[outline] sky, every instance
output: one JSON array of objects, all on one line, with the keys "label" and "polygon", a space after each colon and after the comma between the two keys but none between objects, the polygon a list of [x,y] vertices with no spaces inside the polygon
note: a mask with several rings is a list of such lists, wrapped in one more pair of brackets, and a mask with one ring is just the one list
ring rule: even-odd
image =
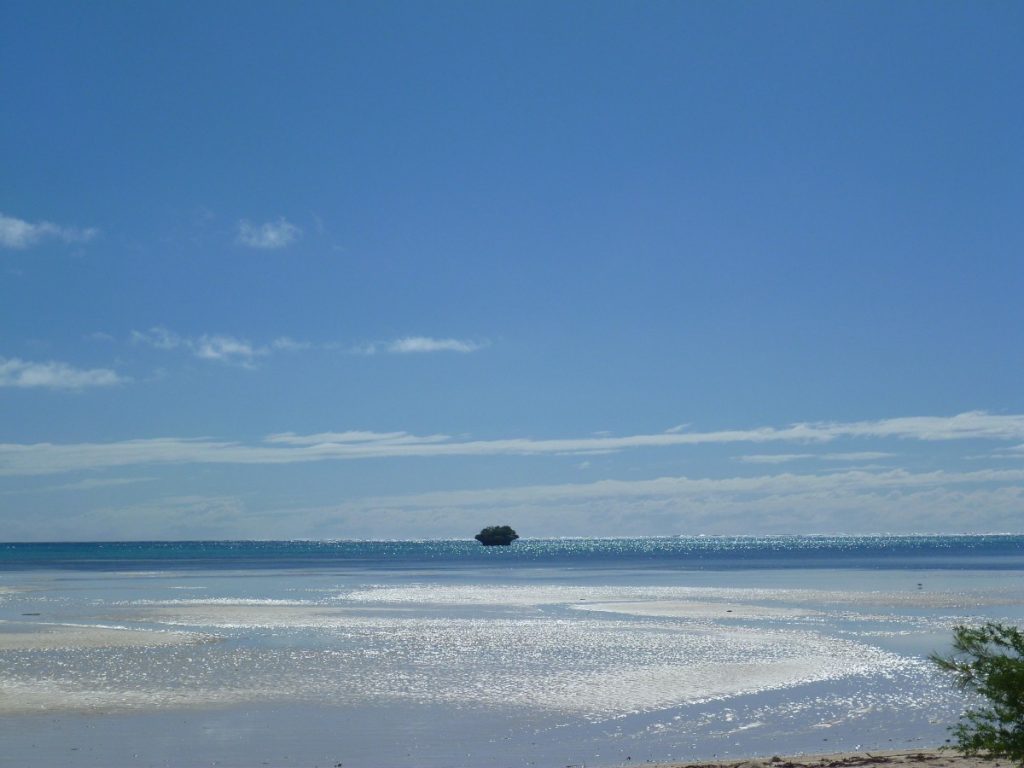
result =
[{"label": "sky", "polygon": [[1024,5],[1014,2],[230,2],[95,3],[1,0],[0,22],[0,540],[470,537],[486,524],[511,524],[523,536],[1024,531]]}]

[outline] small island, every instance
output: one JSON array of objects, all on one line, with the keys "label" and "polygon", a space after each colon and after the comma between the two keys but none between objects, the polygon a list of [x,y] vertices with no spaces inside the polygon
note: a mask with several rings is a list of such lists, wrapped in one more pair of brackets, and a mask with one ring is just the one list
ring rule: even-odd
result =
[{"label": "small island", "polygon": [[486,527],[478,534],[474,538],[485,546],[509,546],[515,540],[519,538],[518,534],[508,525],[501,526],[492,526]]}]

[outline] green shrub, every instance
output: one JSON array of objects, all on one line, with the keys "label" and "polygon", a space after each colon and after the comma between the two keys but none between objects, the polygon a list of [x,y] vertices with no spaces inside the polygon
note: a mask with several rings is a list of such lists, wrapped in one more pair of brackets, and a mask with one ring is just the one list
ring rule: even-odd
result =
[{"label": "green shrub", "polygon": [[940,668],[953,674],[959,687],[979,694],[985,700],[983,705],[966,711],[959,724],[951,729],[958,742],[957,746],[965,755],[1007,758],[1024,766],[1024,634],[1016,627],[990,622],[980,627],[954,626],[953,654],[946,657],[934,654],[930,657]]},{"label": "green shrub", "polygon": [[519,538],[518,534],[508,525],[501,526],[490,526],[485,528],[478,534],[474,538],[482,544],[486,546],[501,545],[508,546],[515,540]]}]

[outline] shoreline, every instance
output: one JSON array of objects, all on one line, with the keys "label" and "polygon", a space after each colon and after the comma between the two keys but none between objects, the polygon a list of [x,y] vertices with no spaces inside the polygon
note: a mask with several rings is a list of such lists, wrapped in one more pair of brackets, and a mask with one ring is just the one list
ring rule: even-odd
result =
[{"label": "shoreline", "polygon": [[[655,768],[857,768],[861,766],[893,766],[905,768],[1009,768],[1015,764],[1006,758],[967,757],[953,749],[927,749],[853,751],[789,756],[780,755],[732,760],[718,760],[668,763],[658,764]],[[631,765],[630,761],[621,765]]]}]

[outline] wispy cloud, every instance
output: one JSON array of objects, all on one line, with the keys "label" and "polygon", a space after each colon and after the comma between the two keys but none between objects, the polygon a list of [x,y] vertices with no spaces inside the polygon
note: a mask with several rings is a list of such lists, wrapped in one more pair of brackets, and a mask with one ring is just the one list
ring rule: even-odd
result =
[{"label": "wispy cloud", "polygon": [[266,348],[254,348],[252,344],[247,341],[224,335],[203,335],[192,345],[197,358],[239,364],[245,366],[252,365],[254,358],[267,353]]},{"label": "wispy cloud", "polygon": [[268,222],[261,224],[254,224],[247,220],[241,220],[238,225],[237,242],[243,246],[260,249],[278,249],[286,247],[299,238],[302,233],[301,229],[288,221],[283,216],[276,221]]},{"label": "wispy cloud", "polygon": [[481,345],[474,342],[450,338],[441,339],[428,337],[418,336],[414,337],[404,337],[391,342],[387,346],[387,351],[401,354],[410,353],[450,352],[469,353],[480,349]]},{"label": "wispy cloud", "polygon": [[819,460],[840,462],[875,461],[894,457],[898,455],[890,452],[868,451],[860,451],[858,452],[849,452],[827,453],[817,456]]},{"label": "wispy cloud", "polygon": [[[902,418],[869,422],[797,424],[781,428],[765,427],[756,429],[621,436],[544,439],[518,438],[483,440],[454,439],[444,435],[419,436],[403,432],[325,432],[308,435],[276,433],[255,444],[216,441],[208,439],[155,438],[109,443],[0,445],[0,474],[40,474],[117,466],[168,463],[279,464],[329,460],[345,460],[418,456],[422,457],[520,455],[584,455],[634,449],[648,449],[713,444],[786,442],[823,443],[842,438],[882,438],[932,441],[971,439],[1002,440],[1024,438],[1024,416],[975,412],[949,417]],[[866,451],[852,454],[862,460]],[[851,454],[833,454],[848,460]]]},{"label": "wispy cloud", "polygon": [[155,326],[146,331],[141,331],[133,330],[131,333],[131,341],[134,343],[140,343],[148,345],[158,349],[170,350],[182,346],[190,346],[191,342],[186,339],[162,326]]},{"label": "wispy cloud", "polygon": [[871,461],[892,457],[897,455],[889,452],[867,451],[854,452],[823,453],[819,454],[810,453],[780,454],[755,454],[736,457],[739,462],[754,464],[779,464],[802,460],[812,460],[842,462]]},{"label": "wispy cloud", "polygon": [[823,435],[881,438],[888,437],[937,441],[955,439],[1019,439],[1024,437],[1024,415],[991,414],[983,411],[971,411],[948,417],[907,417],[849,423],[833,422],[817,422],[806,425]]},{"label": "wispy cloud", "polygon": [[[188,496],[151,499],[123,506],[87,510],[48,524],[45,535],[51,539],[98,539],[267,538],[309,537],[386,538],[401,530],[407,537],[463,537],[480,528],[481,520],[514,520],[517,529],[526,536],[665,535],[677,534],[854,533],[996,532],[1019,531],[1024,471],[955,473],[893,471],[826,474],[781,474],[756,477],[708,478],[671,477],[445,491],[359,498],[328,506],[282,509],[278,506],[250,508],[238,497]],[[11,539],[39,539],[40,529],[23,518],[7,521]]]},{"label": "wispy cloud", "polygon": [[132,343],[143,344],[162,350],[186,349],[199,359],[215,361],[253,368],[256,360],[275,351],[299,351],[311,348],[312,344],[281,336],[269,344],[257,345],[245,339],[225,334],[206,334],[193,338],[180,335],[162,326],[155,326],[146,331],[133,330],[131,334]]},{"label": "wispy cloud", "polygon": [[802,453],[797,454],[757,454],[740,456],[735,459],[741,462],[752,464],[778,464],[813,458],[815,454]]},{"label": "wispy cloud", "polygon": [[286,336],[282,336],[275,339],[271,342],[270,347],[275,350],[294,352],[295,351],[304,351],[312,348],[312,343],[307,341],[299,341]]},{"label": "wispy cloud", "polygon": [[133,485],[154,480],[149,477],[134,477],[130,478],[87,478],[77,481],[55,485],[4,491],[5,495],[32,493],[45,493],[69,491],[85,491],[124,486]]},{"label": "wispy cloud", "polygon": [[77,368],[65,363],[56,361],[38,362],[25,361],[17,358],[0,358],[0,387],[78,390],[91,387],[100,387],[117,385],[130,381],[112,370],[104,368],[86,369]]},{"label": "wispy cloud", "polygon": [[[246,530],[253,531],[254,523],[258,524],[260,516],[247,511],[243,500],[232,496],[211,496],[191,495],[159,498],[124,506],[108,507],[84,512],[68,519],[53,521],[47,537],[62,540],[82,539],[83,530],[90,539],[117,540],[209,538],[231,538]],[[39,538],[38,525],[34,528],[25,525],[26,539]],[[278,532],[282,532],[289,526],[279,523]],[[260,535],[258,528],[253,534]]]},{"label": "wispy cloud", "polygon": [[425,436],[418,436],[403,432],[393,432],[383,433],[368,431],[347,431],[343,432],[328,432],[305,435],[299,435],[291,432],[272,434],[263,439],[265,443],[297,446],[323,446],[336,445],[371,446],[428,445],[441,443],[450,440],[449,436],[441,434]]},{"label": "wispy cloud", "polygon": [[44,221],[34,223],[0,213],[0,246],[12,249],[26,249],[46,240],[56,240],[67,244],[87,242],[100,234],[97,228],[82,228],[63,226]]},{"label": "wispy cloud", "polygon": [[1018,483],[1024,480],[1024,469],[989,469],[966,472],[911,472],[901,469],[871,472],[859,470],[825,474],[796,474],[788,473],[750,477],[700,478],[669,476],[645,480],[603,480],[592,482],[509,487],[474,490],[440,491],[417,494],[374,497],[362,500],[366,504],[377,507],[412,505],[421,507],[450,506],[513,505],[530,502],[568,500],[587,501],[596,499],[651,498],[687,499],[709,494],[723,495],[789,496],[814,492],[834,493],[842,490],[871,491],[974,485]]},{"label": "wispy cloud", "polygon": [[444,352],[472,353],[489,345],[485,342],[480,342],[451,338],[437,338],[422,336],[408,336],[385,342],[371,342],[357,346],[353,350],[356,354],[372,355],[382,352],[392,354],[418,354]]},{"label": "wispy cloud", "polygon": [[1019,507],[1024,501],[1024,470],[987,470],[975,472],[914,472],[891,470],[879,472],[854,471],[826,474],[787,474],[720,478],[663,477],[647,480],[602,480],[596,482],[448,491],[360,498],[311,514],[311,528],[323,531],[337,525],[349,535],[382,536],[398,527],[412,536],[464,535],[477,521],[495,516],[517,520],[517,529],[533,535],[668,535],[678,533],[738,534],[765,533],[820,533],[1020,531]]}]

